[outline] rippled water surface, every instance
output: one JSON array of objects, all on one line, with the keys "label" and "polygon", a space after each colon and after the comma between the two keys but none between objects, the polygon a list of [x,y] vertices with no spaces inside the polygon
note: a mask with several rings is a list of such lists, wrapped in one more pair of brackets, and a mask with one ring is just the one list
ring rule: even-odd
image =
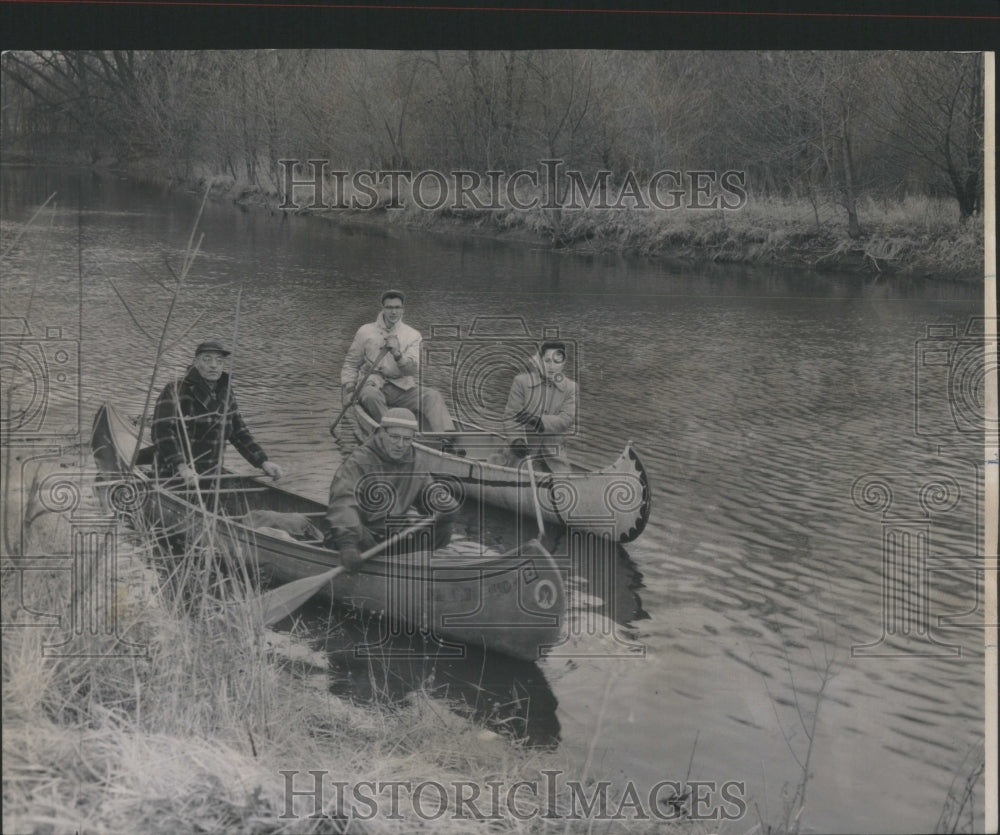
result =
[{"label": "rippled water surface", "polygon": [[[626,258],[574,256],[478,238],[359,228],[210,204],[200,224],[201,248],[173,316],[158,385],[182,370],[193,343],[210,334],[236,343],[235,376],[241,406],[263,446],[289,470],[288,485],[321,500],[347,441],[333,442],[326,430],[339,405],[339,367],[356,328],[377,313],[379,291],[394,285],[407,290],[406,320],[428,335],[436,326],[470,326],[476,317],[523,316],[533,336],[552,326],[575,345],[570,359],[581,393],[576,458],[595,467],[609,462],[629,438],[637,443],[653,487],[653,511],[647,531],[624,554],[631,583],[619,644],[603,633],[579,636],[572,653],[508,674],[538,705],[533,733],[607,780],[743,780],[765,819],[780,818],[783,787],[795,785],[809,756],[805,828],[820,831],[920,831],[934,826],[957,769],[983,735],[982,614],[971,564],[978,545],[980,436],[960,431],[945,398],[953,368],[921,361],[950,337],[927,326],[954,326],[959,337],[982,306],[978,288],[779,270],[679,268]],[[66,341],[81,356],[80,419],[85,434],[97,404],[110,398],[132,415],[141,413],[169,299],[165,286],[179,272],[199,200],[89,174],[3,170],[3,248],[25,231],[3,264],[3,316],[27,318],[35,338]],[[916,553],[927,544],[927,595],[907,636],[883,599],[883,554]],[[53,385],[45,420],[69,429],[77,419],[75,382]],[[483,679],[504,688],[503,661],[479,658]],[[43,212],[26,232],[25,221],[53,191],[55,212]],[[451,397],[445,369],[435,369],[432,378]],[[752,805],[742,830],[758,821]]]}]

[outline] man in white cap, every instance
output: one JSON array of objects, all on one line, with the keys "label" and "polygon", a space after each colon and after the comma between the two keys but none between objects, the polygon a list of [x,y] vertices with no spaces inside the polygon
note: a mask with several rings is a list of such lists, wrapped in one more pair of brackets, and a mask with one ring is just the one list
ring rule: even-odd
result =
[{"label": "man in white cap", "polygon": [[[418,427],[415,416],[410,410],[396,407],[386,411],[376,432],[362,443],[339,467],[331,483],[327,520],[330,526],[325,538],[326,547],[339,551],[342,562],[349,571],[355,571],[361,564],[360,553],[387,538],[387,522],[392,518],[403,521],[411,509],[427,515],[441,504],[440,485],[435,485],[431,473],[418,470],[412,443]],[[451,527],[448,521],[439,519],[435,524],[435,547],[442,547],[451,539]]]},{"label": "man in white cap", "polygon": [[183,378],[168,383],[159,395],[154,411],[151,433],[156,452],[157,475],[166,478],[178,477],[189,487],[197,486],[199,475],[218,473],[224,444],[229,441],[247,461],[276,480],[282,476],[282,469],[272,462],[254,438],[241,415],[230,385],[229,375],[224,371],[225,358],[231,354],[220,340],[210,338],[196,346],[194,361]]},{"label": "man in white cap", "polygon": [[419,370],[421,333],[403,322],[404,294],[397,290],[388,290],[381,295],[381,310],[376,320],[359,328],[347,353],[341,372],[342,401],[345,405],[354,394],[360,379],[371,371],[358,395],[358,402],[378,421],[389,407],[403,407],[422,415],[424,429],[434,432],[449,432],[454,430],[454,425],[441,393],[429,386],[419,386],[416,379]]}]

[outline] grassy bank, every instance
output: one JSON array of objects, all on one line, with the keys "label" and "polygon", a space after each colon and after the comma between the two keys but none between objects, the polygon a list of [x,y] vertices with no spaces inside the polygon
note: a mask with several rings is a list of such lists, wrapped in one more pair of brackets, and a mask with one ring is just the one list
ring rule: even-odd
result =
[{"label": "grassy bank", "polygon": [[[454,208],[454,196],[447,194],[438,210],[421,209],[403,181],[394,208],[387,185],[377,189],[377,197],[353,189],[349,180],[341,193],[330,183],[323,197],[332,209],[306,209],[313,199],[310,190],[296,192],[299,210],[279,209],[285,198],[279,180],[264,178],[264,185],[247,183],[202,167],[183,179],[159,173],[155,161],[114,169],[137,181],[200,194],[211,181],[213,198],[249,210],[265,211],[278,219],[286,213],[306,214],[350,226],[404,228],[451,235],[483,236],[566,252],[590,255],[612,253],[687,263],[727,263],[853,273],[869,278],[896,275],[932,280],[979,282],[983,280],[983,222],[979,216],[961,224],[955,199],[908,196],[898,200],[860,199],[858,207],[862,236],[849,237],[845,210],[830,198],[759,198],[750,194],[745,204],[736,209],[655,208],[648,200],[649,208],[542,208],[547,198],[540,188],[518,186],[514,196],[522,205],[537,204],[531,209],[515,208],[503,193],[494,198],[485,188],[475,192],[484,204],[494,203],[498,208]],[[433,186],[422,192],[425,205],[434,205],[440,200]],[[365,208],[349,208],[355,199]]]},{"label": "grassy bank", "polygon": [[[330,694],[326,655],[314,652],[303,639],[264,630],[255,594],[230,552],[211,550],[211,530],[179,561],[155,553],[145,536],[116,529],[118,563],[110,589],[116,615],[116,634],[85,634],[67,655],[58,646],[67,628],[30,626],[43,613],[69,613],[73,589],[67,570],[17,571],[15,556],[67,554],[72,533],[69,513],[42,512],[32,487],[26,488],[25,535],[16,554],[3,554],[3,833],[240,832],[244,833],[561,832],[650,832],[701,835],[709,832],[795,834],[803,829],[812,748],[829,668],[817,671],[821,684],[804,696],[811,722],[798,713],[806,738],[785,737],[803,772],[797,786],[784,786],[771,823],[766,798],[749,798],[739,821],[685,819],[688,799],[671,812],[668,797],[660,797],[662,820],[650,815],[645,797],[609,790],[600,820],[580,811],[595,795],[599,761],[582,763],[557,750],[529,747],[513,735],[498,734],[470,717],[467,709],[419,689],[402,704],[385,700],[362,706]],[[979,747],[961,764],[935,831],[976,831],[977,792],[984,755]],[[583,801],[573,804],[566,790],[549,803],[547,775],[557,771],[562,788],[575,779],[584,787]],[[81,510],[97,511],[97,503],[81,489]],[[103,626],[108,608],[98,599],[96,624]],[[684,763],[664,763],[665,774],[678,773]]]},{"label": "grassy bank", "polygon": [[[118,635],[85,635],[66,658],[53,653],[52,645],[67,633],[57,628],[27,627],[39,612],[66,612],[72,591],[68,571],[16,572],[8,562],[3,584],[3,643],[3,831],[11,833],[228,832],[264,833],[397,832],[427,831],[464,833],[474,828],[500,832],[575,831],[592,825],[595,831],[708,831],[701,822],[549,820],[531,809],[549,810],[548,801],[522,789],[511,808],[508,793],[519,783],[545,786],[544,770],[560,770],[566,778],[583,777],[555,751],[527,747],[519,739],[498,734],[424,690],[400,704],[357,705],[329,693],[325,656],[311,651],[303,641],[264,630],[255,593],[236,564],[219,565],[237,555],[211,551],[212,535],[207,530],[182,561],[169,562],[153,551],[146,537],[118,530],[118,580],[112,587]],[[24,551],[35,554],[66,554],[71,534],[66,514],[33,512]],[[563,795],[552,808],[566,812]],[[458,810],[458,793],[471,803]],[[320,796],[311,771],[320,774]]]},{"label": "grassy bank", "polygon": [[[340,198],[341,208],[303,211],[343,224],[393,226],[452,234],[489,236],[579,254],[615,253],[698,264],[707,262],[781,266],[819,271],[853,272],[863,276],[900,275],[936,280],[983,281],[983,225],[980,217],[961,224],[956,200],[909,196],[894,202],[863,197],[858,206],[862,237],[850,238],[844,208],[829,200],[756,198],[751,195],[740,209],[655,208],[649,200],[647,208],[543,208],[546,197],[540,189],[517,189],[516,198],[523,205],[537,204],[531,209],[514,208],[505,197],[499,198],[500,209],[454,208],[454,196],[424,195],[424,205],[444,204],[436,211],[419,207],[403,182],[394,208],[388,188],[379,189],[377,201],[352,189],[349,182]],[[277,215],[283,198],[277,188],[263,190],[222,178],[216,180],[215,193],[240,205],[262,207]],[[496,199],[483,189],[477,194],[485,204]],[[296,198],[305,207],[312,198],[308,191]],[[332,185],[323,197],[332,204],[336,192]],[[372,208],[349,208],[354,200]]]},{"label": "grassy bank", "polygon": [[455,213],[440,216],[414,209],[383,213],[386,221],[429,229],[465,230],[512,237],[564,251],[583,254],[615,253],[687,262],[693,265],[706,262],[788,267],[819,271],[850,272],[863,276],[900,275],[943,280],[982,281],[983,237],[981,221],[959,224],[957,208],[949,201],[912,198],[891,207],[866,199],[860,216],[865,235],[857,240],[848,237],[846,221],[831,210],[818,228],[811,203],[803,200],[752,200],[741,210],[542,210],[459,216]]}]

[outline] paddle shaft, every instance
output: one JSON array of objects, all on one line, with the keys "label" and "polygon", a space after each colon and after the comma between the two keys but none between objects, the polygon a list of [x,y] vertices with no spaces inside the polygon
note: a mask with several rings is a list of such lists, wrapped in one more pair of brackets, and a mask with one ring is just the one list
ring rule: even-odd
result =
[{"label": "paddle shaft", "polygon": [[[544,527],[542,511],[539,499],[537,493],[537,489],[531,453],[529,453],[527,457],[527,462],[531,491],[538,529],[538,537],[544,536]],[[527,434],[525,431],[524,436],[525,442],[527,445]]]},{"label": "paddle shaft", "polygon": [[356,387],[354,392],[348,402],[331,425],[329,430],[331,435],[335,435],[335,430],[339,423],[348,411],[356,402],[362,389],[371,375],[376,369],[390,349],[388,345],[385,345],[377,357],[372,366]]},{"label": "paddle shaft", "polygon": [[[232,391],[234,372],[234,360],[237,347],[239,328],[239,322],[242,294],[242,287],[240,287],[237,297],[233,339],[229,359],[228,378],[225,400],[223,420],[223,427],[227,424],[229,417],[229,409],[232,402]],[[218,454],[218,468],[223,470],[227,441],[224,430],[220,435]],[[221,487],[221,480],[216,480],[214,490],[217,502]]]},{"label": "paddle shaft", "polygon": [[[282,619],[299,607],[318,592],[321,588],[346,570],[344,566],[340,565],[320,574],[294,581],[264,594],[260,599],[264,625],[268,626]],[[381,553],[392,544],[437,520],[439,516],[435,515],[425,519],[390,537],[383,542],[361,553],[360,560],[365,561]]]},{"label": "paddle shaft", "polygon": [[539,498],[538,498],[536,482],[531,456],[529,455],[527,461],[528,470],[534,507],[535,511],[539,538],[544,535],[544,527],[543,516]]}]

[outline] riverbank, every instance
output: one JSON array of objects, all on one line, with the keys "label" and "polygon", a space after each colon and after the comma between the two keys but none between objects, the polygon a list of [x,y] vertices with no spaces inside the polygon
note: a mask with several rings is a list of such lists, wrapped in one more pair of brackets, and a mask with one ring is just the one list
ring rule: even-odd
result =
[{"label": "riverbank", "polygon": [[810,227],[808,205],[771,201],[749,204],[738,217],[722,212],[670,215],[664,212],[615,214],[599,210],[532,216],[430,216],[426,213],[379,211],[372,212],[334,211],[319,214],[335,222],[354,225],[399,225],[439,234],[486,236],[577,255],[620,254],[689,265],[721,263],[795,268],[820,272],[854,273],[869,278],[894,275],[929,280],[981,282],[983,242],[981,226],[951,224],[947,206],[921,200],[888,212],[871,204],[864,227],[873,231],[861,238],[852,240],[834,219],[820,231]]},{"label": "riverbank", "polygon": [[[466,833],[474,826],[498,833],[590,832],[689,835],[756,830],[798,835],[808,768],[793,795],[785,793],[775,821],[761,819],[761,804],[736,792],[720,813],[674,791],[670,781],[642,792],[631,785],[623,792],[589,776],[592,763],[573,764],[556,749],[529,746],[515,736],[489,729],[468,715],[468,710],[422,688],[402,703],[386,701],[362,706],[330,694],[327,658],[295,634],[263,629],[254,589],[229,579],[225,587],[210,588],[206,577],[217,575],[213,557],[193,553],[168,572],[144,536],[117,529],[111,595],[85,611],[93,628],[67,644],[68,630],[37,624],[43,613],[66,612],[73,588],[67,570],[17,572],[8,562],[3,583],[3,831],[43,833],[204,832],[281,833]],[[38,495],[30,485],[25,498],[24,551],[35,555],[67,552],[72,526],[65,513],[38,512]],[[936,831],[958,831],[983,766],[981,754],[957,774]],[[59,496],[77,495],[76,523],[99,509],[94,497],[78,487]],[[60,469],[70,484],[78,480],[68,459]],[[56,563],[59,556],[28,558]]]},{"label": "riverbank", "polygon": [[[891,203],[863,197],[858,206],[862,236],[850,238],[844,209],[830,202],[813,203],[805,199],[757,199],[752,195],[737,209],[656,208],[647,202],[647,208],[544,208],[544,196],[539,189],[518,189],[516,196],[521,205],[538,204],[521,210],[502,200],[499,208],[452,208],[447,198],[438,210],[421,209],[402,185],[394,207],[391,193],[383,187],[370,194],[348,191],[339,195],[340,207],[313,209],[311,188],[296,190],[296,208],[280,208],[287,199],[275,184],[266,189],[227,176],[204,173],[184,180],[150,173],[156,165],[96,168],[166,189],[202,193],[211,181],[211,198],[250,211],[265,211],[275,218],[306,215],[350,227],[417,230],[436,235],[487,237],[568,254],[587,255],[621,254],[695,267],[700,264],[721,263],[794,268],[819,272],[853,273],[870,280],[892,275],[930,281],[982,282],[983,278],[983,222],[979,217],[960,224],[956,200],[909,196]],[[337,190],[331,185],[324,196],[330,204]],[[438,203],[438,197],[425,197],[425,205]],[[353,201],[370,208],[350,208]]]},{"label": "riverbank", "polygon": [[[216,179],[213,189],[219,197],[246,208],[259,207],[276,214],[306,214],[348,226],[414,229],[436,234],[484,236],[567,253],[593,255],[612,253],[688,264],[723,263],[796,268],[821,272],[853,273],[870,278],[893,275],[930,280],[973,282],[983,281],[983,225],[980,217],[961,224],[955,200],[911,196],[894,203],[863,198],[858,207],[861,237],[849,236],[846,215],[839,205],[802,199],[757,199],[750,195],[740,208],[693,208],[658,209],[648,199],[640,209],[627,200],[622,208],[545,208],[544,193],[531,187],[517,193],[518,202],[533,208],[514,208],[507,202],[499,208],[454,207],[451,195],[425,198],[424,205],[444,204],[438,209],[421,208],[402,186],[396,201],[384,187],[376,195],[348,192],[340,195],[340,208],[308,209],[311,193],[296,194],[296,209],[280,209],[285,196],[242,186],[230,180]],[[354,203],[371,208],[349,208]]]},{"label": "riverbank", "polygon": [[[183,832],[306,833],[467,832],[472,824],[497,832],[525,833],[597,823],[602,831],[708,832],[707,822],[682,821],[664,789],[661,808],[637,814],[635,801],[600,786],[558,752],[546,747],[534,748],[502,729],[492,730],[469,715],[469,710],[423,688],[399,702],[358,705],[330,694],[327,657],[294,634],[264,630],[256,591],[232,564],[223,572],[208,537],[181,560],[168,564],[143,535],[115,529],[116,569],[84,559],[84,584],[74,587],[68,571],[5,569],[3,592],[3,831],[44,833]],[[24,508],[24,538],[17,549],[28,554],[66,554],[82,513],[96,524],[100,507],[69,457],[29,478],[19,502],[8,489],[4,509]],[[73,497],[74,514],[47,511],[36,487],[59,471],[67,480],[60,497]],[[70,611],[92,627],[75,636],[56,625],[38,626],[44,614]],[[107,569],[113,585],[107,599],[87,580]],[[582,808],[597,791],[606,799],[587,813]]]}]

